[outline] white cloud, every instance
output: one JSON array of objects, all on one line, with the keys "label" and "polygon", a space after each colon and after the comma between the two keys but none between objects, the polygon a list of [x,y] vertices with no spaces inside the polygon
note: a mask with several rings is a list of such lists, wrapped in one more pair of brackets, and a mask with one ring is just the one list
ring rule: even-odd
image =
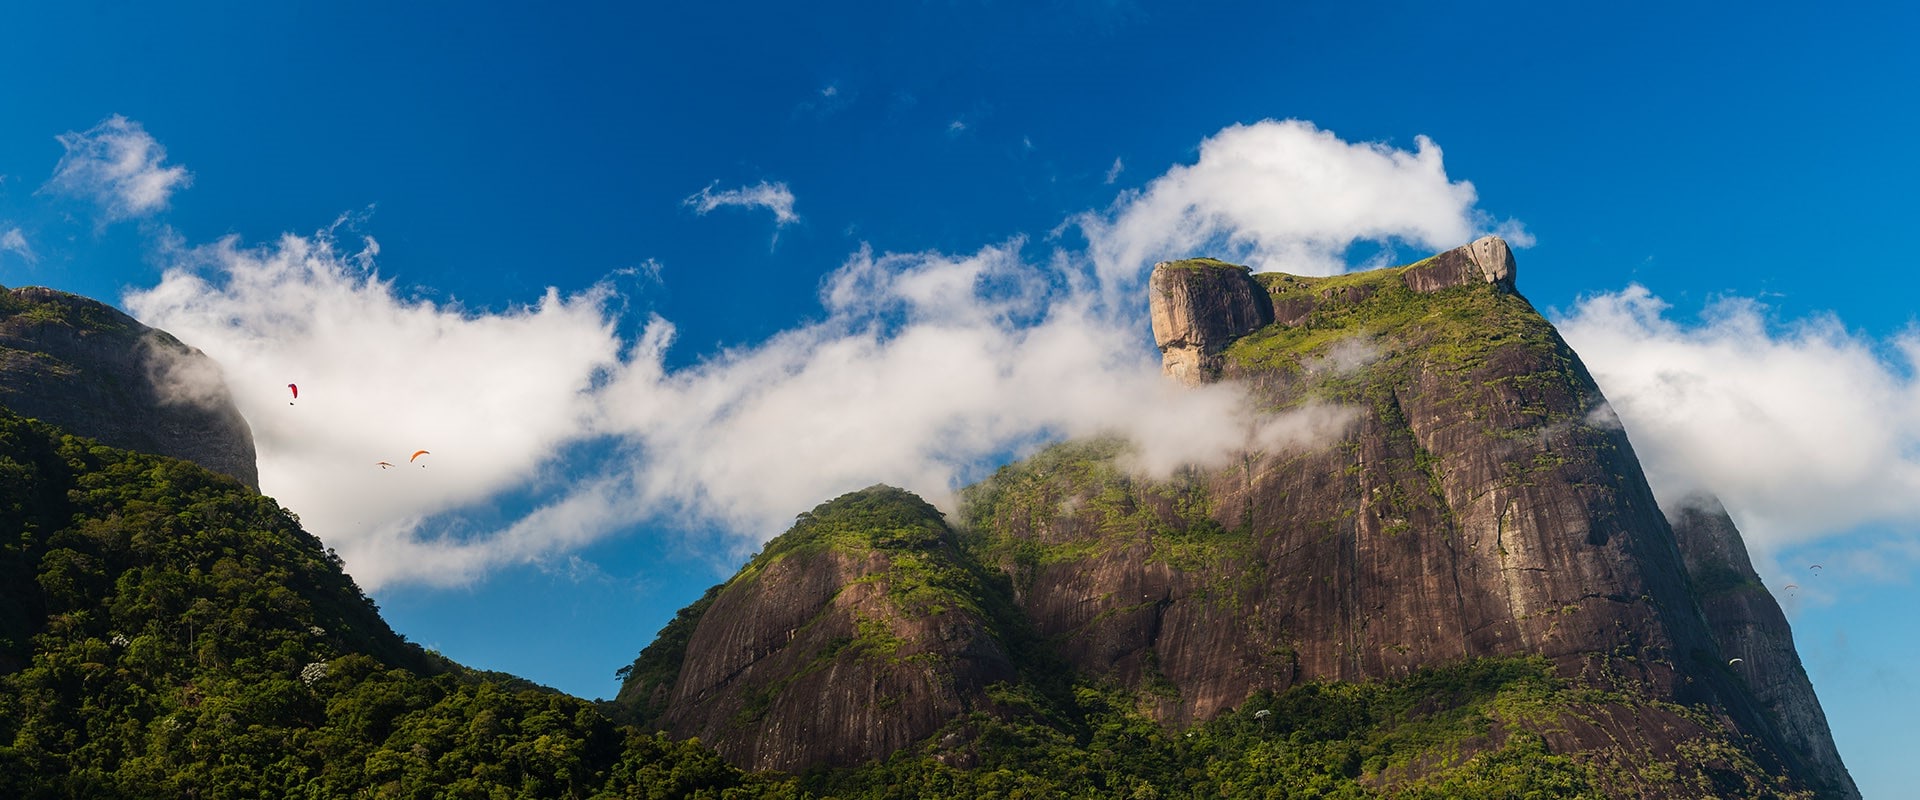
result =
[{"label": "white cloud", "polygon": [[[1475,207],[1476,191],[1470,182],[1448,180],[1439,147],[1422,135],[1411,152],[1375,143],[1350,143],[1303,120],[1269,121],[1226,128],[1202,143],[1196,164],[1175,166],[1140,190],[1124,193],[1106,214],[1087,214],[1079,221],[1105,274],[1128,275],[1157,260],[1207,254],[1269,270],[1321,276],[1344,271],[1346,249],[1356,241],[1403,242],[1428,252],[1461,245],[1498,225]],[[1519,245],[1531,239],[1512,236]],[[1520,230],[1508,222],[1508,233]]]},{"label": "white cloud", "polygon": [[1124,170],[1124,164],[1121,158],[1117,157],[1116,158],[1104,176],[1104,185],[1111,185],[1115,183],[1117,179]]},{"label": "white cloud", "polygon": [[774,213],[776,225],[782,227],[798,222],[800,218],[793,211],[795,198],[786,183],[762,181],[756,185],[715,192],[716,182],[684,200],[683,204],[694,208],[697,214],[704,215],[720,207],[735,206],[747,208],[764,208]]},{"label": "white cloud", "polygon": [[1661,502],[1670,506],[1697,489],[1717,494],[1739,522],[1746,539],[1762,556],[1869,525],[1888,524],[1911,530],[1920,524],[1920,335],[1912,332],[1885,344],[1851,332],[1829,315],[1780,326],[1769,324],[1766,307],[1748,299],[1722,299],[1711,304],[1697,322],[1681,323],[1669,317],[1670,306],[1637,284],[1622,291],[1585,298],[1558,327],[1586,363],[1630,436]]},{"label": "white cloud", "polygon": [[173,192],[190,184],[191,176],[182,165],[163,166],[167,152],[139,123],[115,114],[83,133],[68,132],[56,138],[66,150],[45,188],[61,194],[92,199],[109,221],[149,215],[165,208]]},{"label": "white cloud", "polygon": [[1042,280],[1017,241],[967,255],[858,253],[829,279],[823,298],[830,317],[786,332],[759,346],[730,352],[690,369],[668,374],[658,366],[658,353],[672,334],[659,320],[635,365],[603,395],[607,431],[632,438],[646,455],[632,479],[649,506],[719,521],[733,530],[750,531],[755,544],[780,531],[795,513],[839,493],[880,481],[908,487],[951,509],[947,496],[983,460],[1041,438],[1119,433],[1138,443],[1138,467],[1164,474],[1177,464],[1217,460],[1254,438],[1275,449],[1338,430],[1348,419],[1335,409],[1318,409],[1277,420],[1256,420],[1236,386],[1185,390],[1160,376],[1158,361],[1124,323],[1094,315],[1083,299]]},{"label": "white cloud", "polygon": [[38,257],[26,239],[22,230],[18,227],[11,227],[0,233],[0,253],[12,253],[28,263],[34,263],[38,262]]},{"label": "white cloud", "polygon": [[[604,307],[611,293],[601,286],[567,297],[551,290],[533,305],[498,313],[473,313],[398,296],[390,283],[359,267],[371,254],[339,252],[328,234],[308,238],[288,235],[269,247],[243,248],[232,238],[181,253],[156,287],[128,294],[124,304],[136,316],[200,348],[218,361],[256,439],[263,491],[281,500],[346,557],[360,580],[374,587],[392,578],[470,575],[461,563],[418,562],[406,545],[429,546],[409,538],[426,517],[484,502],[501,491],[523,485],[568,442],[582,435],[594,406],[589,392],[597,376],[616,363],[620,345]],[[489,544],[492,559],[527,551],[511,537]],[[432,450],[424,469],[404,463],[414,449]],[[290,406],[286,383],[299,383],[301,397]],[[403,467],[384,471],[373,465],[382,459]],[[466,551],[441,547],[433,551],[444,557]],[[566,533],[548,533],[562,547]]]},{"label": "white cloud", "polygon": [[[1195,207],[1229,207],[1201,190],[1311,195],[1348,189],[1268,171],[1221,184],[1179,176],[1213,173],[1220,143],[1248,130],[1301,129],[1303,123],[1264,123],[1215,136],[1197,164],[1075,221],[1094,232],[1092,250],[1033,249],[1021,237],[968,254],[855,252],[825,279],[820,295],[823,316],[752,345],[711,354],[688,368],[666,368],[674,325],[653,317],[635,342],[620,342],[607,289],[563,297],[552,291],[535,306],[502,313],[464,312],[404,298],[370,272],[372,255],[336,252],[329,233],[246,250],[230,240],[186,253],[191,264],[169,271],[160,285],[126,300],[135,315],[200,347],[222,363],[260,442],[262,483],[341,553],[362,583],[464,581],[506,562],[559,559],[587,542],[645,523],[722,529],[735,556],[782,532],[795,514],[842,492],[881,482],[903,486],[951,509],[951,491],[1007,455],[1061,437],[1119,433],[1136,442],[1135,468],[1161,474],[1182,463],[1213,463],[1239,448],[1285,449],[1325,440],[1352,420],[1342,408],[1307,408],[1280,417],[1255,415],[1234,385],[1185,389],[1163,378],[1147,329],[1143,289],[1150,260],[1142,243],[1177,244],[1193,215],[1157,213],[1177,193]],[[1385,170],[1371,190],[1404,199],[1394,212],[1464,241],[1478,214],[1440,170],[1436,149],[1414,170]],[[1420,227],[1337,223],[1240,233],[1237,216],[1214,216],[1212,235],[1276,250],[1344,249],[1348,238]],[[1318,131],[1266,142],[1280,162],[1338,156],[1393,161],[1374,145],[1349,145]],[[779,184],[704,192],[687,200],[704,212],[722,204],[766,207],[791,216],[791,194]],[[430,469],[375,470],[371,463],[420,447],[434,450]],[[1326,368],[1368,356],[1362,342]],[[297,406],[281,395],[290,380],[303,388]],[[1414,208],[1422,196],[1439,208]]]}]

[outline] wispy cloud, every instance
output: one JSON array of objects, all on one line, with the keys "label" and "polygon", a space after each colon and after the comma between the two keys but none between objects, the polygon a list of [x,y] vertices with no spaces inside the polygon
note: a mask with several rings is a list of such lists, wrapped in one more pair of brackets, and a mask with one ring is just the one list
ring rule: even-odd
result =
[{"label": "wispy cloud", "polygon": [[191,176],[183,165],[165,165],[166,150],[137,122],[115,114],[84,132],[69,132],[56,137],[66,151],[45,187],[46,191],[93,200],[108,221],[144,216],[165,209],[173,192],[190,184]]},{"label": "wispy cloud", "polygon": [[[126,298],[135,315],[200,347],[221,362],[260,441],[262,483],[345,556],[356,577],[369,586],[401,581],[458,583],[510,562],[558,560],[585,543],[642,525],[728,533],[721,550],[735,556],[778,534],[797,512],[842,492],[879,482],[905,486],[951,508],[951,492],[1006,455],[1066,436],[1118,434],[1135,441],[1135,468],[1160,475],[1183,463],[1214,463],[1241,448],[1277,450],[1325,442],[1352,418],[1340,408],[1310,408],[1280,415],[1257,413],[1232,384],[1187,390],[1163,378],[1140,305],[1152,248],[1117,248],[1116,240],[1171,243],[1188,217],[1138,212],[1169,195],[1148,191],[1073,220],[1096,231],[1091,249],[1015,238],[967,253],[855,251],[823,281],[819,317],[762,341],[669,369],[673,322],[654,316],[634,341],[621,342],[609,288],[567,296],[552,291],[530,307],[493,312],[443,308],[401,296],[370,270],[370,255],[338,251],[328,233],[248,249],[231,240],[184,252],[159,286]],[[1377,192],[1438,198],[1442,208],[1402,212],[1444,230],[1471,231],[1477,211],[1454,194],[1421,191],[1447,183],[1435,150],[1423,170],[1386,173]],[[703,191],[689,204],[788,208],[784,186],[764,184],[733,192]],[[431,468],[382,471],[371,465],[382,453],[433,449]],[[1347,224],[1298,229],[1318,243],[1407,227]],[[1335,191],[1331,183],[1240,181],[1223,188],[1264,193]],[[1258,240],[1273,249],[1289,247],[1288,231],[1263,229]],[[1326,147],[1310,137],[1276,140],[1275,147]],[[1220,204],[1189,183],[1181,191],[1195,203]],[[297,379],[303,397],[291,407],[279,393]],[[583,484],[553,477],[597,475]]]},{"label": "wispy cloud", "polygon": [[1104,185],[1113,185],[1124,170],[1124,164],[1121,158],[1116,157],[1112,164],[1105,174],[1104,181]]},{"label": "wispy cloud", "polygon": [[1874,524],[1920,529],[1920,330],[1883,342],[1850,331],[1830,315],[1777,324],[1765,306],[1751,299],[1727,298],[1713,302],[1697,320],[1675,320],[1669,305],[1640,285],[1587,298],[1557,322],[1564,336],[1586,362],[1631,438],[1662,505],[1677,503],[1694,490],[1716,493],[1738,520],[1749,543],[1763,555]]},{"label": "wispy cloud", "polygon": [[18,227],[10,227],[0,233],[0,253],[11,253],[28,263],[37,263],[38,257],[27,240],[22,230]]},{"label": "wispy cloud", "polygon": [[704,215],[718,208],[725,207],[764,208],[774,213],[776,226],[782,227],[799,222],[801,218],[794,213],[795,197],[785,182],[772,182],[762,181],[755,185],[714,192],[717,181],[683,200],[684,205],[693,207],[697,214]]}]

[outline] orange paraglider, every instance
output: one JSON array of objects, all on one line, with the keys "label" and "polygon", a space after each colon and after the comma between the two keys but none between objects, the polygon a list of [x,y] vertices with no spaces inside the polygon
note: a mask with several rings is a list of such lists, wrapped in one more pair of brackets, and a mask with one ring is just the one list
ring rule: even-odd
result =
[{"label": "orange paraglider", "polygon": [[376,462],[376,465],[380,467],[383,470],[387,469],[394,466],[394,465],[389,462],[383,461]]},{"label": "orange paraglider", "polygon": [[[424,449],[415,451],[409,458],[410,463],[418,459],[420,456],[430,454],[430,452]],[[424,469],[425,464],[419,465]]]}]

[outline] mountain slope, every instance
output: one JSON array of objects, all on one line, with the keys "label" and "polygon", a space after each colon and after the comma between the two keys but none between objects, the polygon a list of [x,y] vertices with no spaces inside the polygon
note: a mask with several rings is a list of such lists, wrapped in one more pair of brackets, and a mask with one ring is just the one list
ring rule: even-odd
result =
[{"label": "mountain slope", "polygon": [[637,661],[621,696],[633,703],[647,697],[640,710],[677,737],[697,736],[737,764],[754,769],[797,771],[815,765],[849,766],[927,738],[953,718],[995,707],[985,688],[1018,676],[1009,646],[1018,642],[1003,592],[990,585],[990,574],[964,554],[935,508],[903,490],[877,486],[841,497],[801,515],[793,529],[771,543],[739,573],[698,605],[698,623],[679,652],[660,652]]},{"label": "mountain slope", "polygon": [[755,785],[699,746],[621,729],[590,704],[507,676],[473,673],[407,643],[389,629],[330,553],[287,512],[236,481],[184,461],[112,448],[0,411],[0,575],[0,796],[16,798],[189,797],[336,797],[641,796],[660,787],[682,795]]},{"label": "mountain slope", "polygon": [[[1060,659],[1081,689],[1120,693],[1119,706],[1177,732],[1240,712],[1252,698],[1357,682],[1407,681],[1481,659],[1541,658],[1559,689],[1537,714],[1496,719],[1475,745],[1460,739],[1399,769],[1352,770],[1345,777],[1404,793],[1440,780],[1459,748],[1493,754],[1536,736],[1545,755],[1570,757],[1593,788],[1613,796],[1664,796],[1688,786],[1735,794],[1858,796],[1829,742],[1775,713],[1782,704],[1818,716],[1810,691],[1787,686],[1792,701],[1760,697],[1713,632],[1671,525],[1658,508],[1628,441],[1578,357],[1515,290],[1515,267],[1505,243],[1490,238],[1408,266],[1319,279],[1267,274],[1208,259],[1160,264],[1150,284],[1150,307],[1169,376],[1190,384],[1227,379],[1244,384],[1275,421],[1305,411],[1350,419],[1342,433],[1298,446],[1249,446],[1227,468],[1186,471],[1166,481],[1130,474],[1121,442],[1071,442],[1009,467],[964,493],[959,543],[971,559],[1006,574],[1008,583],[979,582],[978,592],[1003,590],[1048,657]],[[773,604],[746,602],[723,611],[724,588],[710,606],[684,611],[676,629],[690,635],[684,658],[700,659],[705,629],[778,612]],[[1037,716],[1043,727],[1085,747],[1099,708],[1072,701]],[[810,685],[778,700],[799,707],[833,707],[834,687]],[[818,568],[805,576],[829,595],[862,579]],[[678,726],[703,717],[697,703],[681,702],[666,711]]]},{"label": "mountain slope", "polygon": [[117,447],[184,458],[258,488],[254,443],[249,426],[237,410],[214,362],[165,332],[148,327],[104,303],[44,288],[0,289],[0,406]]}]

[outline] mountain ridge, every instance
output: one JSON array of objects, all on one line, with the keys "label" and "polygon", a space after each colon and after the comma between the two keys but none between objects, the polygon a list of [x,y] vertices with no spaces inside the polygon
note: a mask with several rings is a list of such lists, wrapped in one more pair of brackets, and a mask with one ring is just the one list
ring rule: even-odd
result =
[{"label": "mountain ridge", "polygon": [[[1656,797],[1679,796],[1856,797],[1773,598],[1760,587],[1730,519],[1704,502],[1664,514],[1579,358],[1517,292],[1510,250],[1485,240],[1402,267],[1323,278],[1262,274],[1206,258],[1157,266],[1147,304],[1173,380],[1238,382],[1268,418],[1337,405],[1352,422],[1328,437],[1247,447],[1225,466],[1139,476],[1121,439],[1054,444],[967,489],[952,520],[910,493],[880,485],[823,503],[672,621],[624,670],[617,699],[598,705],[453,664],[396,636],[315,536],[240,480],[171,458],[115,447],[0,411],[0,522],[21,532],[0,544],[8,597],[0,625],[0,792],[21,797],[256,796],[943,797],[1041,796]],[[24,323],[87,332],[102,362],[138,364],[148,336],[100,336],[103,304],[56,298]],[[0,399],[87,406],[102,397],[87,386],[44,380]],[[153,380],[146,369],[92,372]],[[1174,319],[1193,332],[1161,336]]]},{"label": "mountain ridge", "polygon": [[[1139,480],[1117,465],[1120,445],[1068,444],[1011,466],[963,493],[963,544],[1010,580],[1010,597],[1045,643],[1079,678],[1119,688],[1143,714],[1174,731],[1231,715],[1251,697],[1335,682],[1402,680],[1478,658],[1544,657],[1559,678],[1617,699],[1597,705],[1563,704],[1554,724],[1531,728],[1550,749],[1614,771],[1706,775],[1727,791],[1795,778],[1824,796],[1858,796],[1828,737],[1810,686],[1781,684],[1771,702],[1759,699],[1730,667],[1694,592],[1695,577],[1621,430],[1577,355],[1517,291],[1511,250],[1489,237],[1405,266],[1322,278],[1263,273],[1208,258],[1162,263],[1149,280],[1149,310],[1168,376],[1186,384],[1237,381],[1269,415],[1329,402],[1356,410],[1357,419],[1338,440],[1287,450],[1246,449],[1226,468],[1185,470],[1170,480]],[[1703,767],[1691,753],[1708,740],[1735,742],[1740,767]],[[726,624],[726,587],[693,627]],[[1776,641],[1791,641],[1782,618],[1756,621]],[[1646,792],[1623,778],[1608,792]],[[732,614],[765,613],[746,603]]]}]

